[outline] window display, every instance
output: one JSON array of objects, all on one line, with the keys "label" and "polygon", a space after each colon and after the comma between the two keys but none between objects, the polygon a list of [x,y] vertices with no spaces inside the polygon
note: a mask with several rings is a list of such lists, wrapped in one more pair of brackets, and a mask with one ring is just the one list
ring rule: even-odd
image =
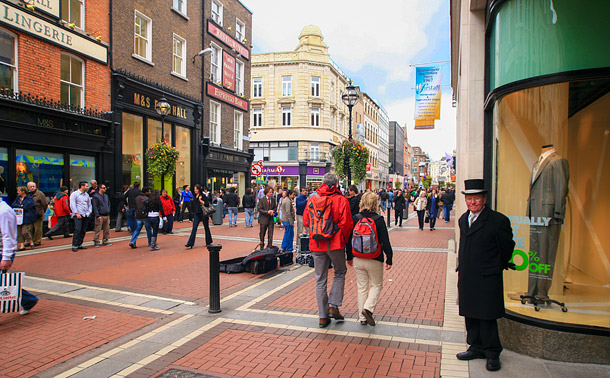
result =
[{"label": "window display", "polygon": [[8,177],[8,148],[0,148],[0,197],[6,202],[10,201],[9,200],[7,189]]},{"label": "window display", "polygon": [[190,149],[191,139],[190,137],[191,133],[190,129],[184,127],[176,126],[176,141],[175,146],[180,154],[177,162],[176,171],[176,187],[178,188],[191,183],[191,147]]},{"label": "window display", "polygon": [[127,113],[123,113],[122,122],[122,184],[127,185],[133,184],[134,181],[142,182],[143,174],[143,117]]},{"label": "window display", "polygon": [[[146,148],[154,144],[163,140],[169,145],[172,145],[172,124],[165,122],[163,126],[161,120],[149,119],[146,120],[148,125],[147,136],[147,143]],[[162,190],[161,177],[154,177],[149,174],[148,176],[148,185],[153,189]],[[173,193],[172,189],[173,175],[166,175],[164,178],[165,181],[164,186],[170,195]]]},{"label": "window display", "polygon": [[70,154],[70,192],[78,190],[79,182],[82,181],[90,181],[95,178],[95,158],[91,156],[80,155]]},{"label": "window display", "polygon": [[571,324],[604,327],[610,327],[610,237],[607,231],[606,211],[610,206],[610,198],[602,195],[603,189],[610,186],[608,167],[610,163],[610,149],[608,145],[610,134],[610,81],[602,79],[555,84],[526,89],[506,95],[495,103],[493,119],[495,165],[493,169],[495,209],[508,216],[511,221],[516,247],[512,258],[518,269],[505,273],[505,300],[508,311],[545,320]]},{"label": "window display", "polygon": [[39,151],[16,149],[16,156],[17,186],[25,186],[31,181],[37,184],[37,188],[44,193],[48,197],[53,196],[63,184],[63,169],[64,161],[63,154],[51,153]]}]

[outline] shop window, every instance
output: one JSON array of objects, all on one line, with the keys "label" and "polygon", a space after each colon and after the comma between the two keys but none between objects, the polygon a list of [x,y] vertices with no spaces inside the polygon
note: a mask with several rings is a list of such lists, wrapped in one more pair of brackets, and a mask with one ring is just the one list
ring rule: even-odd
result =
[{"label": "shop window", "polygon": [[83,61],[70,55],[62,54],[61,57],[61,67],[60,84],[61,102],[66,105],[79,108],[84,106],[84,82],[83,78],[84,74],[84,66]]},{"label": "shop window", "polygon": [[122,184],[129,185],[136,181],[141,183],[143,176],[143,117],[127,113],[123,113],[122,122]]},{"label": "shop window", "polygon": [[[520,314],[549,321],[610,328],[610,277],[608,263],[610,259],[610,235],[607,231],[607,210],[610,206],[610,199],[603,191],[610,186],[610,176],[607,168],[610,164],[610,151],[607,147],[608,129],[610,122],[610,80],[589,80],[554,84],[521,90],[504,96],[494,104],[493,122],[494,138],[494,156],[492,197],[496,208],[510,219],[516,244],[512,259],[518,269],[504,274],[505,303],[508,310]],[[522,305],[521,295],[532,296],[539,300],[540,311],[536,311],[527,297]],[[563,313],[551,300],[566,303],[568,311]]]},{"label": "shop window", "polygon": [[282,96],[291,96],[292,94],[292,85],[291,76],[283,76],[282,79]]},{"label": "shop window", "polygon": [[221,112],[221,105],[214,102],[210,102],[210,142],[215,144],[220,145],[221,141],[221,122],[220,118]]},{"label": "shop window", "polygon": [[61,0],[61,11],[62,19],[67,22],[73,24],[80,29],[84,29],[84,0]]},{"label": "shop window", "polygon": [[220,71],[221,63],[220,61],[221,57],[221,50],[217,45],[211,44],[212,51],[211,56],[210,79],[211,81],[216,83],[220,85],[221,79],[221,75]]},{"label": "shop window", "polygon": [[263,116],[262,108],[253,108],[253,127],[258,127],[262,126],[262,114]]},{"label": "shop window", "polygon": [[191,129],[184,127],[176,126],[176,130],[175,134],[176,138],[175,148],[180,152],[176,167],[176,187],[179,188],[191,182]]},{"label": "shop window", "polygon": [[37,188],[49,197],[53,195],[58,191],[60,186],[64,185],[63,180],[63,171],[64,159],[63,154],[38,151],[16,149],[16,156],[17,186],[25,186],[31,181],[37,184]]},{"label": "shop window", "polygon": [[[164,126],[160,120],[148,118],[147,121],[147,143],[146,148],[150,147],[151,145],[160,141],[164,141],[167,145],[172,145],[171,131],[172,127],[171,123],[164,122]],[[162,178],[148,174],[148,185],[152,188],[161,190],[161,180]],[[164,187],[168,189],[172,187],[173,178],[172,175],[167,175],[163,178],[165,182]]]},{"label": "shop window", "polygon": [[0,197],[6,202],[8,202],[8,149],[0,147]]},{"label": "shop window", "polygon": [[243,113],[235,110],[234,115],[234,142],[233,147],[237,149],[242,150],[243,148]]},{"label": "shop window", "polygon": [[316,108],[311,108],[310,114],[311,122],[311,126],[320,126],[320,108]]},{"label": "shop window", "polygon": [[17,39],[15,35],[3,29],[0,29],[0,91],[13,93],[18,91],[18,85],[17,74],[18,70],[17,59]]},{"label": "shop window", "polygon": [[242,96],[244,95],[244,63],[238,60],[236,60],[235,74],[236,84],[236,94]]},{"label": "shop window", "polygon": [[223,25],[223,5],[220,1],[216,0],[212,0],[211,11],[211,17],[214,22],[221,26]]},{"label": "shop window", "polygon": [[319,97],[320,95],[320,77],[315,77],[315,76],[311,78],[311,96],[315,97]]},{"label": "shop window", "polygon": [[186,77],[186,40],[179,36],[175,34],[173,36],[173,52],[172,69],[172,73],[184,78]]},{"label": "shop window", "polygon": [[[95,157],[83,155],[70,154],[70,192],[78,190],[79,182],[84,181],[90,182],[91,180],[95,179]],[[116,188],[117,190],[120,188]]]},{"label": "shop window", "polygon": [[290,126],[291,124],[291,117],[292,111],[291,107],[283,107],[282,110],[282,125],[285,126]]},{"label": "shop window", "polygon": [[187,0],[173,0],[173,9],[185,16],[187,15]]},{"label": "shop window", "polygon": [[236,38],[238,41],[243,42],[246,36],[246,29],[245,25],[241,20],[237,19],[236,20]]},{"label": "shop window", "polygon": [[262,78],[253,78],[253,97],[262,97]]},{"label": "shop window", "polygon": [[152,20],[141,13],[135,10],[134,25],[134,55],[150,62],[152,61],[152,42],[151,38],[152,34]]}]

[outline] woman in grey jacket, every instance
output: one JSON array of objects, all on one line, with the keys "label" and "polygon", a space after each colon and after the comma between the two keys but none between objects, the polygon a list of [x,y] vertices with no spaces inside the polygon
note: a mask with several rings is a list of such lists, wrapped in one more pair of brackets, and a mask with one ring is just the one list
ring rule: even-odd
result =
[{"label": "woman in grey jacket", "polygon": [[293,205],[293,201],[295,197],[295,193],[293,190],[289,190],[286,197],[283,198],[281,202],[281,222],[284,227],[284,236],[282,241],[281,250],[289,252],[293,251],[294,227],[295,216],[296,218],[295,211]]}]

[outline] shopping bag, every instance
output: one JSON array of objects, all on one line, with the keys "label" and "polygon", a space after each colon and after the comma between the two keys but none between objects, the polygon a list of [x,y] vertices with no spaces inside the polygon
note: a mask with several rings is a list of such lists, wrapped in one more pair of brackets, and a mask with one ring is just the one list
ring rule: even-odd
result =
[{"label": "shopping bag", "polygon": [[23,223],[23,209],[21,208],[13,208],[14,211],[16,215],[16,224],[18,225],[22,225]]},{"label": "shopping bag", "polygon": [[425,223],[429,223],[430,221],[429,215],[427,214],[426,213],[425,219]]},{"label": "shopping bag", "polygon": [[21,300],[22,280],[25,273],[21,272],[15,272],[13,273],[8,273],[0,274],[0,313],[4,313],[19,312],[21,309]]}]

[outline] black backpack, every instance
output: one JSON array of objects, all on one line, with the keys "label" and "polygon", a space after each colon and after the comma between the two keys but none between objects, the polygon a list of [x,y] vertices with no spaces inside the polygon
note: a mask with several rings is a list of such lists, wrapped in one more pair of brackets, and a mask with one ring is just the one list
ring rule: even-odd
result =
[{"label": "black backpack", "polygon": [[136,219],[143,219],[147,218],[148,214],[148,206],[149,198],[145,195],[141,195],[137,197],[136,196],[135,203],[136,201],[135,209],[135,213]]}]

